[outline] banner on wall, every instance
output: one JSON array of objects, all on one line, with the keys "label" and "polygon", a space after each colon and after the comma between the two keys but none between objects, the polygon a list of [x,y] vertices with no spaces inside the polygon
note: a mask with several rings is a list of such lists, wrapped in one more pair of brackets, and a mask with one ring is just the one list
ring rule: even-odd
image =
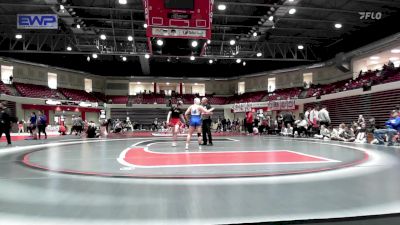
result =
[{"label": "banner on wall", "polygon": [[243,112],[248,112],[255,108],[268,108],[268,111],[287,110],[294,110],[295,108],[295,100],[277,100],[275,101],[264,102],[260,102],[252,103],[253,102],[245,103],[238,103],[234,104],[233,109],[234,113]]}]

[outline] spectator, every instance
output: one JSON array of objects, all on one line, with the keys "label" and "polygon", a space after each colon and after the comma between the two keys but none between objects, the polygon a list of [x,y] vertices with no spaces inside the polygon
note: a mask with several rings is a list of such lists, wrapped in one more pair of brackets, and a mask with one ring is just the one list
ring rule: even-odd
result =
[{"label": "spectator", "polygon": [[295,136],[295,132],[297,132],[297,135],[300,136],[305,136],[305,135],[307,132],[308,125],[307,121],[302,113],[300,116],[300,119],[295,121],[295,125],[293,129],[293,137]]},{"label": "spectator", "polygon": [[285,136],[289,136],[292,135],[293,131],[293,128],[289,122],[287,125],[287,127],[282,126],[281,133],[281,135]]},{"label": "spectator", "polygon": [[25,122],[22,120],[18,122],[18,133],[24,133],[24,126]]},{"label": "spectator", "polygon": [[[314,137],[316,138],[325,140],[329,140],[331,139],[331,135],[332,131],[327,127],[325,125],[321,125],[320,132],[319,136],[318,134],[315,134]],[[336,135],[337,137],[339,136],[337,135]]]},{"label": "spectator", "polygon": [[127,122],[127,129],[128,127],[130,131],[131,131],[135,130],[133,128],[132,122],[130,120],[128,121]]},{"label": "spectator", "polygon": [[155,119],[152,124],[152,128],[151,129],[155,131],[157,131],[159,129],[158,126],[158,118],[155,118]]},{"label": "spectator", "polygon": [[366,127],[366,125],[364,122],[361,126],[361,128],[358,132],[357,136],[356,137],[355,143],[367,143]]},{"label": "spectator", "polygon": [[225,132],[227,128],[226,129],[227,123],[227,121],[224,117],[221,122],[223,131]]},{"label": "spectator", "polygon": [[391,116],[389,120],[385,123],[386,129],[378,129],[374,131],[374,137],[377,139],[378,143],[376,144],[381,145],[385,144],[384,143],[384,138],[383,140],[384,135],[387,135],[388,139],[388,146],[392,146],[393,144],[393,136],[397,134],[400,130],[400,118],[398,113],[395,109],[391,112]]},{"label": "spectator", "polygon": [[67,130],[64,124],[65,123],[60,124],[59,129],[60,136],[61,135],[66,135],[66,132]]},{"label": "spectator", "polygon": [[28,128],[30,132],[33,139],[37,139],[36,133],[37,123],[37,117],[35,112],[31,112],[31,115],[29,121],[29,126]]},{"label": "spectator", "polygon": [[93,138],[97,137],[97,131],[96,133],[97,129],[96,124],[92,121],[91,120],[88,124],[88,127],[86,132],[87,134],[87,138]]},{"label": "spectator", "polygon": [[329,112],[327,110],[326,106],[322,106],[322,108],[318,113],[318,118],[320,125],[325,125],[327,127],[330,125],[331,121],[329,114]]},{"label": "spectator", "polygon": [[289,128],[288,127],[289,123],[292,128],[294,121],[293,113],[290,111],[288,112],[286,112],[283,116],[283,120],[285,127]]},{"label": "spectator", "polygon": [[348,142],[354,142],[355,140],[355,135],[353,131],[347,126],[345,126],[343,132],[342,131],[339,135],[339,137],[341,137],[343,141]]},{"label": "spectator", "polygon": [[318,121],[319,117],[318,114],[319,116],[319,106],[315,105],[313,110],[311,110],[310,115],[311,129],[312,130],[314,134],[319,133],[318,131],[319,131]]},{"label": "spectator", "polygon": [[365,126],[365,120],[363,116],[364,115],[359,115],[358,121],[357,122],[360,127],[364,124]]},{"label": "spectator", "polygon": [[38,117],[36,122],[37,124],[38,132],[38,136],[39,140],[41,137],[41,133],[43,132],[45,136],[45,139],[47,139],[46,127],[47,125],[47,117],[42,113],[43,112],[39,110],[38,113]]},{"label": "spectator", "polygon": [[246,119],[245,117],[247,129],[249,134],[248,135],[252,134],[253,132],[253,121],[254,123],[253,119],[254,121],[253,116],[253,112],[249,111],[251,112],[246,112]]},{"label": "spectator", "polygon": [[231,122],[229,118],[228,118],[226,122],[226,127],[227,131],[230,131],[231,129]]}]

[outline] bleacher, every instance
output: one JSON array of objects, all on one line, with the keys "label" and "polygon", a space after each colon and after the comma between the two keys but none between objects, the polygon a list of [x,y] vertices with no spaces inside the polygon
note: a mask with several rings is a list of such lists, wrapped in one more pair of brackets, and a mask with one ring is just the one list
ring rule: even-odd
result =
[{"label": "bleacher", "polygon": [[11,95],[11,93],[7,86],[1,81],[0,82],[0,94],[4,94]]},{"label": "bleacher", "polygon": [[[393,82],[400,81],[400,69],[392,68],[387,68],[380,71],[369,71],[365,73],[361,73],[357,79],[347,79],[324,85],[312,85],[307,89],[297,87],[282,89],[278,89],[271,93],[264,91],[248,92],[243,94],[226,97],[210,95],[206,95],[211,105],[218,105],[239,103],[294,99],[298,98],[300,94],[305,95],[301,98],[317,97],[323,95],[361,88],[365,85],[374,85]],[[18,83],[14,82],[13,87],[18,91],[21,96],[36,98],[40,98],[69,99],[75,101],[87,101],[96,102],[100,101],[109,103],[120,104],[127,104],[129,100],[131,104],[166,104],[167,100],[171,98],[174,105],[179,97],[185,104],[192,104],[196,95],[192,94],[173,94],[173,97],[153,93],[149,94],[139,94],[135,96],[107,96],[103,93],[98,92],[88,93],[83,90],[61,88],[54,90],[46,86]],[[17,95],[17,93],[12,93],[9,87],[0,81],[0,93],[11,95]]]},{"label": "bleacher", "polygon": [[[367,119],[374,117],[378,126],[383,126],[385,122],[389,119],[390,111],[394,109],[399,103],[400,89],[395,90],[374,93],[348,97],[337,99],[328,100],[319,102],[318,104],[326,105],[330,115],[332,122],[332,126],[337,126],[343,122],[348,124],[354,121],[357,121],[359,114],[363,115]],[[311,107],[315,104],[306,104],[304,108]]]},{"label": "bleacher", "polygon": [[70,89],[64,88],[58,88],[59,91],[68,99],[74,101],[81,101],[98,102],[99,100],[97,98],[83,90]]},{"label": "bleacher", "polygon": [[334,93],[350,90],[361,88],[365,85],[374,85],[393,82],[400,81],[400,69],[385,69],[387,70],[375,71],[369,71],[364,73],[360,73],[360,75],[355,79],[348,79],[336,82],[330,84],[320,85],[312,85],[308,90],[307,97],[314,97]]},{"label": "bleacher", "polygon": [[107,98],[107,103],[118,104],[127,104],[128,100],[128,96],[106,96]]},{"label": "bleacher", "polygon": [[95,97],[102,102],[106,102],[107,98],[105,94],[100,92],[92,92],[91,94]]},{"label": "bleacher", "polygon": [[227,104],[241,103],[248,102],[258,102],[260,101],[268,94],[267,91],[259,91],[255,92],[247,92],[240,95],[235,95],[227,98]]},{"label": "bleacher", "polygon": [[283,100],[297,98],[300,94],[302,90],[301,88],[289,88],[287,89],[278,89],[268,95],[267,100],[271,101],[276,100]]},{"label": "bleacher", "polygon": [[13,84],[18,92],[22,95],[20,96],[35,98],[44,98],[61,99],[65,99],[64,96],[54,89],[50,89],[50,88],[46,86],[29,84],[19,83],[14,82]]}]

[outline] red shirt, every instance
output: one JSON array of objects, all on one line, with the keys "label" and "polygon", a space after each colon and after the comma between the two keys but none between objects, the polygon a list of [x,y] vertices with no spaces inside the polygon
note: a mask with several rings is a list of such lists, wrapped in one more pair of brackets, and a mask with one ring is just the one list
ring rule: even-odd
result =
[{"label": "red shirt", "polygon": [[251,112],[246,112],[246,122],[248,123],[252,123],[253,121],[253,113]]}]

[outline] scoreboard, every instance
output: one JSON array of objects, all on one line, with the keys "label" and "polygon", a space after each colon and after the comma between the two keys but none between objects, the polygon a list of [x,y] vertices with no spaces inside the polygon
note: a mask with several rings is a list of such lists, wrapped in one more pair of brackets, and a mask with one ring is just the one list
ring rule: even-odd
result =
[{"label": "scoreboard", "polygon": [[211,39],[212,12],[214,0],[143,0],[145,11],[145,19],[147,26],[146,34],[148,38],[171,38],[194,39]]}]

